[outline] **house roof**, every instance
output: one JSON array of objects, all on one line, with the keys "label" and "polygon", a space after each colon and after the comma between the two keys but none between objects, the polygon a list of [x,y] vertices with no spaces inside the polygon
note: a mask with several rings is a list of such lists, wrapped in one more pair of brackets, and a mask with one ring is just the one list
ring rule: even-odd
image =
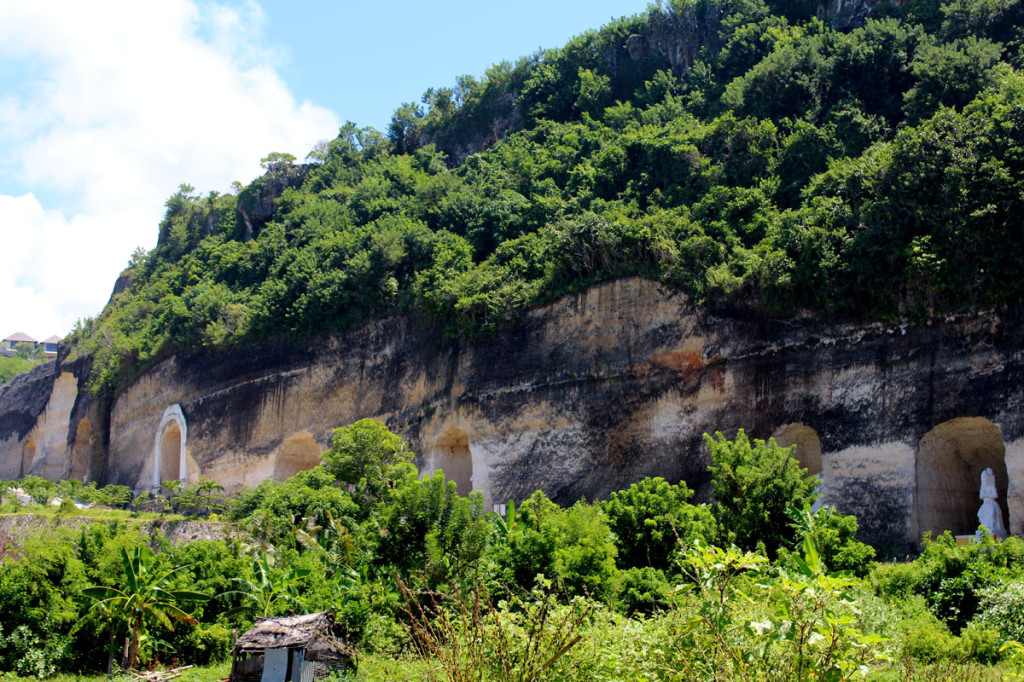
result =
[{"label": "house roof", "polygon": [[17,332],[2,340],[4,341],[25,342],[36,343],[35,339],[22,332]]},{"label": "house roof", "polygon": [[52,335],[44,340],[40,343],[44,343],[48,344],[53,343],[58,343],[63,342],[61,338],[55,335]]},{"label": "house roof", "polygon": [[306,615],[259,619],[250,630],[240,637],[235,645],[236,651],[260,651],[270,648],[305,648],[321,635],[332,636],[333,618],[327,611]]}]

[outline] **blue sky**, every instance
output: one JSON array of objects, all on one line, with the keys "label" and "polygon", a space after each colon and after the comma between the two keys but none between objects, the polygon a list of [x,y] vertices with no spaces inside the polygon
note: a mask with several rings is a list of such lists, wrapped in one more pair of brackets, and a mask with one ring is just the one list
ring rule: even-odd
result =
[{"label": "blue sky", "polygon": [[459,74],[481,75],[490,64],[533,54],[538,48],[556,47],[581,32],[645,10],[647,1],[523,1],[507,5],[463,1],[368,3],[297,0],[153,0],[143,3],[133,0],[0,2],[0,337],[20,330],[38,338],[68,333],[76,319],[99,314],[114,281],[136,247],[154,247],[165,199],[184,181],[206,191],[227,191],[233,180],[247,182],[259,173],[259,159],[271,151],[286,151],[302,158],[318,140],[332,138],[345,120],[385,129],[392,111],[404,101],[416,101],[428,87],[452,85]]},{"label": "blue sky", "polygon": [[649,4],[644,0],[554,0],[520,0],[514,3],[488,3],[453,0],[445,2],[394,2],[389,4],[268,0],[261,4],[267,18],[266,33],[270,42],[288,47],[281,73],[298,97],[310,99],[338,113],[341,118],[383,129],[399,103],[417,100],[428,87],[453,85],[457,75],[468,74],[478,77],[493,63],[528,56],[540,48],[560,47],[571,37],[606,24],[610,19],[642,13]]}]

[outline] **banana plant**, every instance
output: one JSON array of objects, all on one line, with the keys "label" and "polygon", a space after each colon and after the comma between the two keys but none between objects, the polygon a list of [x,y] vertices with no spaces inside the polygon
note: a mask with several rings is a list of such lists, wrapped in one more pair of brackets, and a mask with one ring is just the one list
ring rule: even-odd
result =
[{"label": "banana plant", "polygon": [[92,586],[84,589],[81,594],[94,600],[88,613],[104,615],[126,622],[129,632],[130,640],[128,650],[122,665],[126,669],[132,669],[137,663],[140,637],[145,634],[146,620],[154,620],[169,630],[173,630],[172,619],[194,623],[195,619],[179,607],[179,604],[205,602],[210,596],[199,592],[173,589],[172,582],[175,576],[187,569],[187,565],[158,572],[154,570],[154,553],[147,547],[135,548],[130,555],[127,549],[122,548],[121,553],[124,575],[123,589],[106,586]]},{"label": "banana plant", "polygon": [[247,614],[257,617],[267,617],[276,611],[280,603],[297,603],[292,593],[295,584],[310,573],[310,569],[290,569],[286,571],[277,570],[274,565],[273,555],[264,554],[255,558],[252,565],[253,579],[233,578],[239,588],[218,594],[217,599],[229,599],[233,597],[239,597],[243,600],[241,605],[227,611],[225,615]]}]

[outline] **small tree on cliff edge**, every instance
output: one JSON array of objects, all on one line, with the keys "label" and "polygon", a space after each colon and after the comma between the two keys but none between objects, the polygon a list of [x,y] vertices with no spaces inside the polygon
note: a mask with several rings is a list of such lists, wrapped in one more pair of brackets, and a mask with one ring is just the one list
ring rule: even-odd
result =
[{"label": "small tree on cliff edge", "polygon": [[340,482],[354,486],[353,497],[366,512],[372,505],[386,502],[391,498],[393,491],[409,480],[416,480],[417,470],[413,463],[414,455],[402,438],[388,430],[383,423],[370,419],[362,419],[349,426],[336,429],[333,434],[331,448],[324,453],[323,466]]},{"label": "small tree on cliff edge", "polygon": [[722,536],[746,550],[754,550],[762,542],[770,557],[774,557],[779,547],[792,541],[794,533],[787,513],[788,507],[802,508],[816,499],[817,478],[806,473],[793,456],[794,447],[780,448],[773,439],[751,441],[741,428],[732,442],[717,431],[713,437],[704,434],[714,463],[709,468],[712,474],[713,511],[720,525]]}]

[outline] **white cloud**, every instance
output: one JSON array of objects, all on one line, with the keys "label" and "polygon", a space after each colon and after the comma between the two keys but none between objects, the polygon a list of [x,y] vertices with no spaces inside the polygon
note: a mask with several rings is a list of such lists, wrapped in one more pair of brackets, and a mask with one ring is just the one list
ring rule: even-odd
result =
[{"label": "white cloud", "polygon": [[[0,337],[19,329],[37,337],[66,333],[76,318],[98,314],[117,276],[136,246],[153,247],[166,198],[184,181],[202,191],[226,191],[233,180],[247,181],[260,172],[259,159],[271,151],[285,151],[302,158],[317,140],[334,136],[339,125],[334,113],[295,98],[274,70],[283,53],[261,44],[262,13],[255,3],[236,7],[197,4],[189,0],[80,2],[80,0],[0,3],[0,59],[32,75],[32,80],[0,99],[0,155],[7,170],[17,173],[21,191],[0,191]],[[45,207],[36,197],[47,197]]]}]

